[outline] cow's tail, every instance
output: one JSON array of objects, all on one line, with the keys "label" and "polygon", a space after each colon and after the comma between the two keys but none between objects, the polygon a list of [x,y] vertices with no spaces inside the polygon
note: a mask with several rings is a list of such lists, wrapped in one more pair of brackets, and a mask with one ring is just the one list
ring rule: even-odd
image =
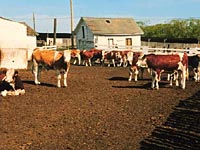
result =
[{"label": "cow's tail", "polygon": [[32,53],[31,60],[31,71],[33,75],[34,73],[34,60],[33,55]]}]

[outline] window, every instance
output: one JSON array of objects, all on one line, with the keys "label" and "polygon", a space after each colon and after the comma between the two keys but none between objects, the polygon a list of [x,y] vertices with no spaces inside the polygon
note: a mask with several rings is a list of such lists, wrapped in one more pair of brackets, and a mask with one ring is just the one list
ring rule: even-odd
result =
[{"label": "window", "polygon": [[126,38],[126,46],[132,46],[132,38]]},{"label": "window", "polygon": [[114,39],[112,38],[108,38],[108,48],[113,48],[114,44]]},{"label": "window", "polygon": [[83,25],[82,28],[82,37],[85,38],[85,29]]},{"label": "window", "polygon": [[95,44],[99,43],[98,42],[98,36],[96,36],[95,39]]}]

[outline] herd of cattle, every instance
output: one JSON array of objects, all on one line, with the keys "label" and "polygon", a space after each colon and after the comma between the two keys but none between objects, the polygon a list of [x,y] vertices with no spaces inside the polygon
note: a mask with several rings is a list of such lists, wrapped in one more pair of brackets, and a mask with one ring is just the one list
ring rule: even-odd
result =
[{"label": "herd of cattle", "polygon": [[[189,78],[189,69],[192,69],[194,74],[194,78],[197,83],[200,79],[200,57],[197,55],[190,56],[185,53],[174,53],[152,54],[146,54],[140,50],[136,51],[128,50],[118,50],[108,51],[96,49],[84,50],[73,49],[71,50],[57,51],[49,49],[41,49],[37,48],[33,50],[32,58],[33,64],[32,71],[34,75],[35,84],[40,84],[40,73],[43,67],[45,67],[57,70],[57,87],[67,86],[67,78],[71,63],[79,65],[91,66],[97,63],[104,65],[116,67],[116,66],[121,67],[129,67],[129,77],[128,82],[132,81],[132,76],[134,73],[134,80],[137,81],[139,73],[142,74],[145,68],[149,70],[152,80],[151,88],[159,89],[159,82],[161,79],[161,75],[163,72],[167,72],[169,76],[170,84],[171,86],[174,79],[177,87],[179,85],[182,89],[186,89],[186,82]],[[62,74],[64,79],[62,86],[61,81]]]}]

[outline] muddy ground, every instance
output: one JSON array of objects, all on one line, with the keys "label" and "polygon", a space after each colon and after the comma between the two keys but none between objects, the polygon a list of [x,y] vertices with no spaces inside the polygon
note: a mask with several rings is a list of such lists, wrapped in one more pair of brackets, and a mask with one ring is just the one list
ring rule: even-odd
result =
[{"label": "muddy ground", "polygon": [[[56,73],[52,70],[42,72],[42,84],[38,86],[33,84],[33,76],[30,70],[19,70],[19,74],[23,81],[26,91],[25,95],[15,96],[0,97],[0,150],[91,150],[133,150],[142,149],[142,144],[144,140],[151,136],[153,131],[164,124],[169,116],[174,112],[174,108],[182,101],[198,93],[200,87],[200,83],[195,83],[191,78],[187,83],[185,91],[175,86],[170,87],[167,81],[163,80],[161,81],[159,90],[150,90],[151,81],[150,76],[146,71],[142,81],[128,83],[128,68],[101,67],[99,66],[86,67],[82,66],[71,66],[68,78],[68,88],[56,88]],[[146,149],[151,149],[151,146],[146,145]]]}]

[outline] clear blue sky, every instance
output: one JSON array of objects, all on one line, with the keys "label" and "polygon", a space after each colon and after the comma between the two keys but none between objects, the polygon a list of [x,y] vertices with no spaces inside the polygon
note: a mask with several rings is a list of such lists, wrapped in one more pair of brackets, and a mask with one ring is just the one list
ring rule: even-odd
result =
[{"label": "clear blue sky", "polygon": [[[175,18],[183,18],[181,19],[195,18],[200,19],[200,0],[73,0],[74,18],[74,27],[75,27],[81,16],[88,17],[133,17],[136,21],[141,20],[156,22],[162,21]],[[36,22],[36,30],[39,32],[53,32],[53,18],[57,18],[57,32],[70,32],[70,0],[2,0],[0,7],[0,16],[17,21],[23,21],[33,27],[33,13],[35,14]]]}]

